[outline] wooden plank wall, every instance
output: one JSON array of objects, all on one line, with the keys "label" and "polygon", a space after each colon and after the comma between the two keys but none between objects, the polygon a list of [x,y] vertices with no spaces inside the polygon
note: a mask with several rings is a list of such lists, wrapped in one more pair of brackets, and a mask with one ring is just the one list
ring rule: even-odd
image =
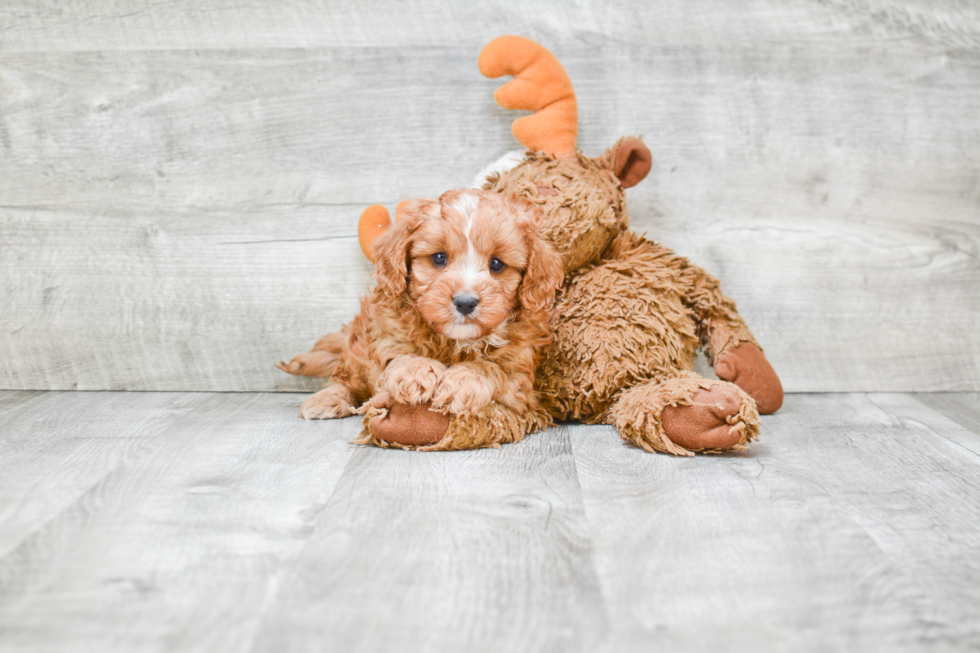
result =
[{"label": "wooden plank wall", "polygon": [[668,244],[718,275],[761,340],[789,391],[980,391],[980,4],[952,0],[714,1],[440,2],[435,0],[338,2],[185,0],[162,3],[9,0],[0,11],[0,389],[291,390],[311,387],[272,368],[350,318],[371,276],[354,239],[356,218],[363,206],[469,185],[474,172],[516,145],[508,130],[513,116],[495,106],[490,95],[499,82],[481,78],[474,63],[481,46],[498,34],[519,33],[544,42],[564,61],[580,95],[582,150],[597,155],[620,135],[643,134],[656,157],[653,172],[628,195],[634,228]]}]

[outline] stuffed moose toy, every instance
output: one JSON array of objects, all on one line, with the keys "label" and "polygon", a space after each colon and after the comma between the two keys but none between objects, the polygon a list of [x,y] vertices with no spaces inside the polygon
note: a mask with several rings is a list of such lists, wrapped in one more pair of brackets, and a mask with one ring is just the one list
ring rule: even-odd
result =
[{"label": "stuffed moose toy", "polygon": [[[599,157],[591,158],[576,149],[577,107],[572,83],[560,62],[546,48],[520,36],[502,36],[489,43],[479,56],[479,70],[487,77],[515,76],[495,92],[495,99],[503,108],[535,111],[513,122],[513,134],[529,150],[519,165],[487,176],[483,189],[526,200],[542,210],[538,231],[561,255],[565,277],[557,293],[550,324],[554,340],[542,349],[534,380],[540,406],[537,414],[517,414],[494,402],[475,415],[446,415],[424,405],[398,405],[382,393],[362,406],[364,430],[356,442],[380,446],[425,450],[466,449],[512,443],[558,419],[615,425],[622,438],[648,450],[688,456],[696,452],[718,452],[740,447],[758,437],[761,414],[776,412],[783,400],[782,384],[730,299],[721,293],[719,280],[670,250],[630,231],[624,191],[642,181],[651,169],[652,153],[638,138],[624,137]],[[340,333],[326,336],[311,351],[279,366],[288,373],[327,377]],[[362,214],[359,230],[362,249],[371,258],[373,240],[389,227],[386,209],[373,205]],[[703,348],[720,381],[707,379],[692,371],[697,349]]]}]

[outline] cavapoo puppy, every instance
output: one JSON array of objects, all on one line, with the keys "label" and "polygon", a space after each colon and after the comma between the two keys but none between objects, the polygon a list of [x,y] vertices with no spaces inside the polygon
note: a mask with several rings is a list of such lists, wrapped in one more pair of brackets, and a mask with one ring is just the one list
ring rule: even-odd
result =
[{"label": "cavapoo puppy", "polygon": [[528,203],[481,190],[452,190],[435,199],[411,200],[400,207],[401,219],[374,242],[377,284],[362,301],[360,314],[340,332],[327,335],[311,351],[278,366],[286,372],[331,378],[327,387],[308,398],[300,410],[305,419],[343,418],[357,412],[358,407],[376,395],[403,404],[427,404],[440,413],[475,414],[493,400],[519,413],[537,410],[537,397],[532,383],[539,348],[550,341],[549,319],[555,293],[563,277],[561,261],[550,245],[537,235],[538,209]]}]

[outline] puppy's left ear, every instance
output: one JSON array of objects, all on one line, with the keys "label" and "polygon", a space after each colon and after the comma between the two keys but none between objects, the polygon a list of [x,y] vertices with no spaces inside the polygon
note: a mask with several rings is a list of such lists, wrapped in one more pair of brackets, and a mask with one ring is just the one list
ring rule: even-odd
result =
[{"label": "puppy's left ear", "polygon": [[427,217],[438,217],[442,209],[438,201],[433,199],[412,199],[399,204],[398,211],[399,218],[396,224],[374,241],[373,250],[379,289],[385,294],[395,297],[406,291],[410,270],[410,250],[413,234]]},{"label": "puppy's left ear", "polygon": [[520,200],[520,214],[518,222],[524,231],[524,235],[528,257],[521,285],[518,291],[518,298],[522,309],[525,313],[534,314],[550,311],[553,304],[556,291],[565,276],[561,259],[551,244],[538,234],[538,225],[541,220],[541,209],[528,202]]}]

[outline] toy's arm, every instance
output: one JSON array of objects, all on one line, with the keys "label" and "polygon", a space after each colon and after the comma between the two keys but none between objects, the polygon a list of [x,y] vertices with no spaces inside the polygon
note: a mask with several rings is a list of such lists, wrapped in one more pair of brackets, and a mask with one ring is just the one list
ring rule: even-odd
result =
[{"label": "toy's arm", "polygon": [[738,312],[734,301],[723,294],[718,280],[697,266],[686,264],[681,271],[680,286],[686,290],[684,301],[694,311],[697,320],[700,342],[718,377],[723,380],[733,382],[746,392],[756,401],[760,413],[767,414],[774,412],[782,405],[783,392],[781,383],[758,343]]},{"label": "toy's arm", "polygon": [[446,415],[429,409],[428,405],[407,405],[394,402],[387,393],[380,393],[364,405],[363,430],[355,442],[359,444],[371,444],[381,447],[433,451],[470,449],[490,447],[497,448],[501,445],[521,441],[524,435],[540,430],[550,423],[548,415],[542,411],[522,413],[496,402],[489,403],[475,415]]}]

